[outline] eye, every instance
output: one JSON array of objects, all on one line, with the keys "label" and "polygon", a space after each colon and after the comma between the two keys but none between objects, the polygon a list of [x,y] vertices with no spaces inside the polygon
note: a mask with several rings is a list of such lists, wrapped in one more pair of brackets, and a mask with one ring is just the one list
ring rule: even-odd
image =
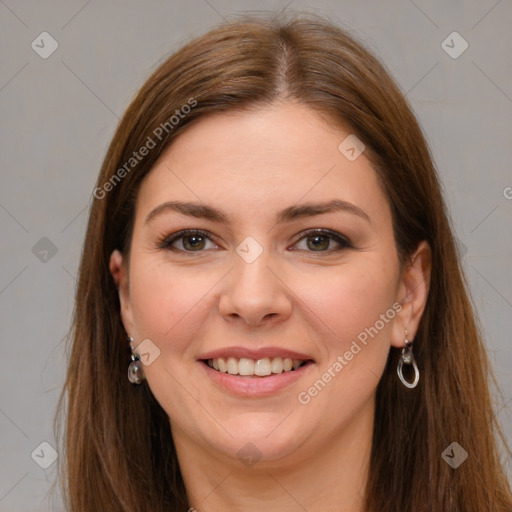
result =
[{"label": "eye", "polygon": [[[299,236],[303,235],[295,245],[296,245],[303,241],[305,242],[305,248],[299,250],[305,250],[309,252],[329,252],[338,251],[347,248],[351,248],[352,245],[348,239],[336,232],[324,229],[313,229],[299,234]],[[331,246],[333,242],[339,245],[337,249],[332,249]]]},{"label": "eye", "polygon": [[[295,247],[304,241],[305,243],[305,248],[298,248],[309,252],[329,253],[340,250],[353,247],[347,238],[336,232],[319,228],[306,231],[299,234],[299,239],[294,245]],[[199,230],[184,230],[166,237],[159,241],[157,247],[163,249],[179,252],[201,252],[206,249],[218,248],[207,232]],[[338,248],[332,248],[333,243],[338,245]],[[209,241],[214,247],[207,247]]]},{"label": "eye", "polygon": [[200,252],[204,249],[209,249],[206,246],[208,241],[212,243],[216,247],[207,233],[199,230],[184,230],[165,238],[158,243],[158,248],[178,251],[191,252]]}]

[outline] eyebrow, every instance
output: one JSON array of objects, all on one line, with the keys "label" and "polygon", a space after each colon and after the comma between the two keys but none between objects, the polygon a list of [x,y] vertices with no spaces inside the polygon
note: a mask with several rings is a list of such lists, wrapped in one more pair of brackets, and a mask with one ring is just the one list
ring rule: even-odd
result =
[{"label": "eyebrow", "polygon": [[[319,203],[307,203],[290,206],[277,213],[276,220],[277,224],[289,222],[299,219],[338,211],[348,212],[371,222],[367,213],[359,207],[349,202],[338,199],[334,199],[330,201]],[[165,212],[172,211],[188,216],[210,220],[216,222],[227,223],[228,219],[227,215],[219,209],[200,203],[194,202],[168,201],[154,208],[146,217],[145,224],[147,224],[156,217]]]}]

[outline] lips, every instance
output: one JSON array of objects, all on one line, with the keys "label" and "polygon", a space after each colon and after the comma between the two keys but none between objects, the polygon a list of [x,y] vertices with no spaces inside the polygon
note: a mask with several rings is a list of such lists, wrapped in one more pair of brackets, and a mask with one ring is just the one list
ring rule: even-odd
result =
[{"label": "lips", "polygon": [[209,359],[226,358],[232,357],[240,359],[243,358],[257,360],[268,358],[270,359],[280,357],[284,359],[288,358],[294,360],[306,361],[310,360],[314,362],[314,358],[310,355],[287,349],[278,347],[265,347],[258,349],[251,349],[238,346],[227,347],[208,352],[203,354],[198,357],[198,360],[208,361]]},{"label": "lips", "polygon": [[295,371],[300,367],[313,361],[308,355],[286,349],[275,347],[264,348],[257,350],[240,347],[231,347],[217,350],[203,355],[200,360],[218,372],[247,377],[264,377],[284,372]]},{"label": "lips", "polygon": [[283,372],[295,371],[307,362],[296,359],[276,357],[271,359],[265,358],[255,360],[247,358],[240,358],[228,357],[227,359],[223,358],[207,359],[206,364],[218,372],[248,377],[265,377],[274,374],[279,374]]},{"label": "lips", "polygon": [[314,359],[307,354],[279,347],[268,347],[257,349],[249,349],[238,346],[236,347],[227,347],[201,354],[198,360],[208,377],[219,386],[230,393],[244,397],[263,397],[270,396],[291,385],[309,371],[314,364]]}]

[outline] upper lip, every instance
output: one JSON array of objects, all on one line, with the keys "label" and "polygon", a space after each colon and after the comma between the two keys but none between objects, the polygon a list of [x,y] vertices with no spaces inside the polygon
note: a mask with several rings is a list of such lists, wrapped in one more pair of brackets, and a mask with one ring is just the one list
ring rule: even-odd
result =
[{"label": "upper lip", "polygon": [[202,354],[198,359],[201,360],[215,359],[220,357],[225,358],[230,357],[241,358],[245,358],[257,360],[265,358],[273,358],[277,357],[288,358],[298,360],[314,360],[311,356],[306,354],[297,352],[292,350],[274,346],[270,347],[264,347],[257,349],[247,348],[240,346],[234,346],[232,347],[226,347],[222,348]]}]

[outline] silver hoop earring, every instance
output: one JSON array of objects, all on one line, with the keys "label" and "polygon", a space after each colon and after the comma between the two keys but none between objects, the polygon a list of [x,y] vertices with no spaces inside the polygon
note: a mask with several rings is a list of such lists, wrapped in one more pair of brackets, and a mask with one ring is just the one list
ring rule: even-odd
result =
[{"label": "silver hoop earring", "polygon": [[[397,368],[397,372],[400,379],[403,384],[408,388],[415,388],[418,383],[419,379],[419,371],[412,351],[412,347],[413,341],[408,340],[407,337],[408,332],[405,329],[405,345],[402,351],[399,362]],[[413,382],[409,383],[403,376],[402,369],[404,364],[412,365],[414,370],[414,378]]]},{"label": "silver hoop earring", "polygon": [[127,342],[129,342],[132,351],[131,356],[131,361],[128,367],[128,380],[133,384],[140,384],[145,378],[142,362],[140,360],[138,354],[134,353],[132,344],[134,340],[132,337],[127,337]]}]

